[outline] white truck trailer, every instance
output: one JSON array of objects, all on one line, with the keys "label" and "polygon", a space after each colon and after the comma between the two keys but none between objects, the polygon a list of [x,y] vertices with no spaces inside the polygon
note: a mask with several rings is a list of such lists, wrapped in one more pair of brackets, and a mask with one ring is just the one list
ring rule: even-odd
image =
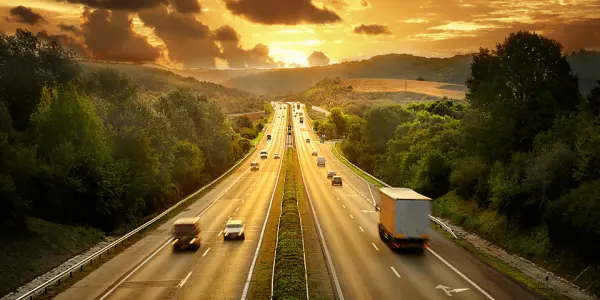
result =
[{"label": "white truck trailer", "polygon": [[419,248],[423,249],[425,244],[429,239],[430,229],[429,216],[431,209],[431,198],[422,195],[409,188],[380,188],[380,219],[378,226],[380,238],[394,249],[407,248]]}]

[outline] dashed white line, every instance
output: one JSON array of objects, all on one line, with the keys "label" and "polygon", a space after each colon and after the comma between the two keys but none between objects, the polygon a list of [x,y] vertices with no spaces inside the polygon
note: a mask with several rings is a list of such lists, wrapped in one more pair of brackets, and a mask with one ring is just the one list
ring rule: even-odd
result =
[{"label": "dashed white line", "polygon": [[223,232],[223,230],[221,230],[218,235],[219,236],[221,236]]},{"label": "dashed white line", "polygon": [[372,245],[375,249],[379,251],[379,249],[373,242]]},{"label": "dashed white line", "polygon": [[335,198],[339,201],[340,200],[339,197],[337,197]]},{"label": "dashed white line", "polygon": [[390,268],[395,274],[398,278],[401,278],[400,274],[396,271],[394,267],[390,266]]},{"label": "dashed white line", "polygon": [[351,214],[349,214],[350,218],[353,219],[354,219],[354,216]]},{"label": "dashed white line", "polygon": [[360,225],[359,228],[363,233],[364,231],[364,230]]},{"label": "dashed white line", "polygon": [[239,207],[237,207],[235,211],[237,212],[239,209]]},{"label": "dashed white line", "polygon": [[207,254],[211,248],[209,248],[203,253],[202,257],[203,255],[203,257],[207,255]]},{"label": "dashed white line", "polygon": [[346,208],[346,206],[342,204],[342,206],[345,210]]},{"label": "dashed white line", "polygon": [[184,279],[179,283],[179,287],[181,288],[187,281],[191,275],[192,273],[192,271],[190,271]]}]

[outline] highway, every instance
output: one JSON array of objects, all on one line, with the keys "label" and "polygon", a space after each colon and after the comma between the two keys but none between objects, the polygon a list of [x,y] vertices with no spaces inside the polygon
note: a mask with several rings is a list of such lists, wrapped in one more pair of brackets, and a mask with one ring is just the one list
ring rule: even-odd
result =
[{"label": "highway", "polygon": [[[538,299],[518,283],[479,260],[463,249],[436,232],[432,230],[430,243],[423,253],[395,253],[380,240],[377,229],[379,214],[374,208],[372,204],[379,190],[374,189],[370,191],[367,183],[335,158],[331,150],[331,143],[321,144],[308,125],[299,123],[298,117],[294,117],[294,129],[301,168],[312,204],[334,267],[335,277],[334,284],[341,299],[496,299]],[[332,186],[326,175],[328,169],[334,169],[344,180],[343,186]],[[316,156],[310,155],[314,151],[326,158],[326,167],[316,167]],[[311,142],[307,143],[306,138],[310,138]]]},{"label": "highway", "polygon": [[[275,152],[283,154],[285,141],[286,110],[276,109],[272,123],[267,126],[266,133],[273,134],[271,142],[264,138],[254,154],[227,178],[185,210],[162,225],[56,297],[56,299],[224,299],[240,299],[248,286],[247,281],[251,266],[255,260],[255,256],[268,213],[282,160],[272,158]],[[199,251],[173,252],[171,245],[171,236],[172,224],[178,217],[201,216],[202,232],[202,242]],[[242,241],[223,241],[222,231],[229,218],[243,220],[246,226],[246,239]],[[260,163],[260,171],[249,171],[249,164],[252,160]],[[269,155],[268,159],[260,159],[259,151],[267,148]]]}]

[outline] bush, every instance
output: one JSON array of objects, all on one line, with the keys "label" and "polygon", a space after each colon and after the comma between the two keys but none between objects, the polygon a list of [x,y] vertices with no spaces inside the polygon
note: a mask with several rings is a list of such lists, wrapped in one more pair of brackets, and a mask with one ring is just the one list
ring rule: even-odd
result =
[{"label": "bush", "polygon": [[256,138],[257,134],[256,130],[251,128],[243,128],[241,131],[241,136],[245,138],[251,140],[255,138]]},{"label": "bush", "polygon": [[450,176],[450,181],[451,185],[456,191],[459,196],[468,199],[475,199],[481,207],[487,207],[488,203],[487,197],[489,190],[488,183],[489,167],[480,157],[469,157],[458,161],[454,165],[454,169]]}]

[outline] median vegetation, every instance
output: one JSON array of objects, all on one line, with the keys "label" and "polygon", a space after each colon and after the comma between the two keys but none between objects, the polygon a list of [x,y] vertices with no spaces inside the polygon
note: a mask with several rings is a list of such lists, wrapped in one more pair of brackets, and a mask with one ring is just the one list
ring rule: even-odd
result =
[{"label": "median vegetation", "polygon": [[347,137],[340,146],[346,158],[364,170],[394,186],[407,186],[436,199],[433,203],[433,213],[449,218],[455,223],[495,243],[511,253],[518,254],[596,294],[600,294],[600,230],[600,171],[600,83],[588,94],[582,95],[570,64],[558,42],[530,32],[516,32],[493,50],[485,49],[473,56],[465,104],[449,101],[407,105],[389,104],[371,105],[363,111],[331,109],[331,114],[317,126],[317,132],[331,138]]},{"label": "median vegetation", "polygon": [[301,223],[298,206],[297,180],[296,173],[300,170],[296,167],[297,161],[296,153],[294,149],[287,149],[286,152],[288,167],[286,171],[282,204],[275,261],[273,283],[273,299],[307,299],[307,288],[306,273],[304,257],[304,244]]}]

